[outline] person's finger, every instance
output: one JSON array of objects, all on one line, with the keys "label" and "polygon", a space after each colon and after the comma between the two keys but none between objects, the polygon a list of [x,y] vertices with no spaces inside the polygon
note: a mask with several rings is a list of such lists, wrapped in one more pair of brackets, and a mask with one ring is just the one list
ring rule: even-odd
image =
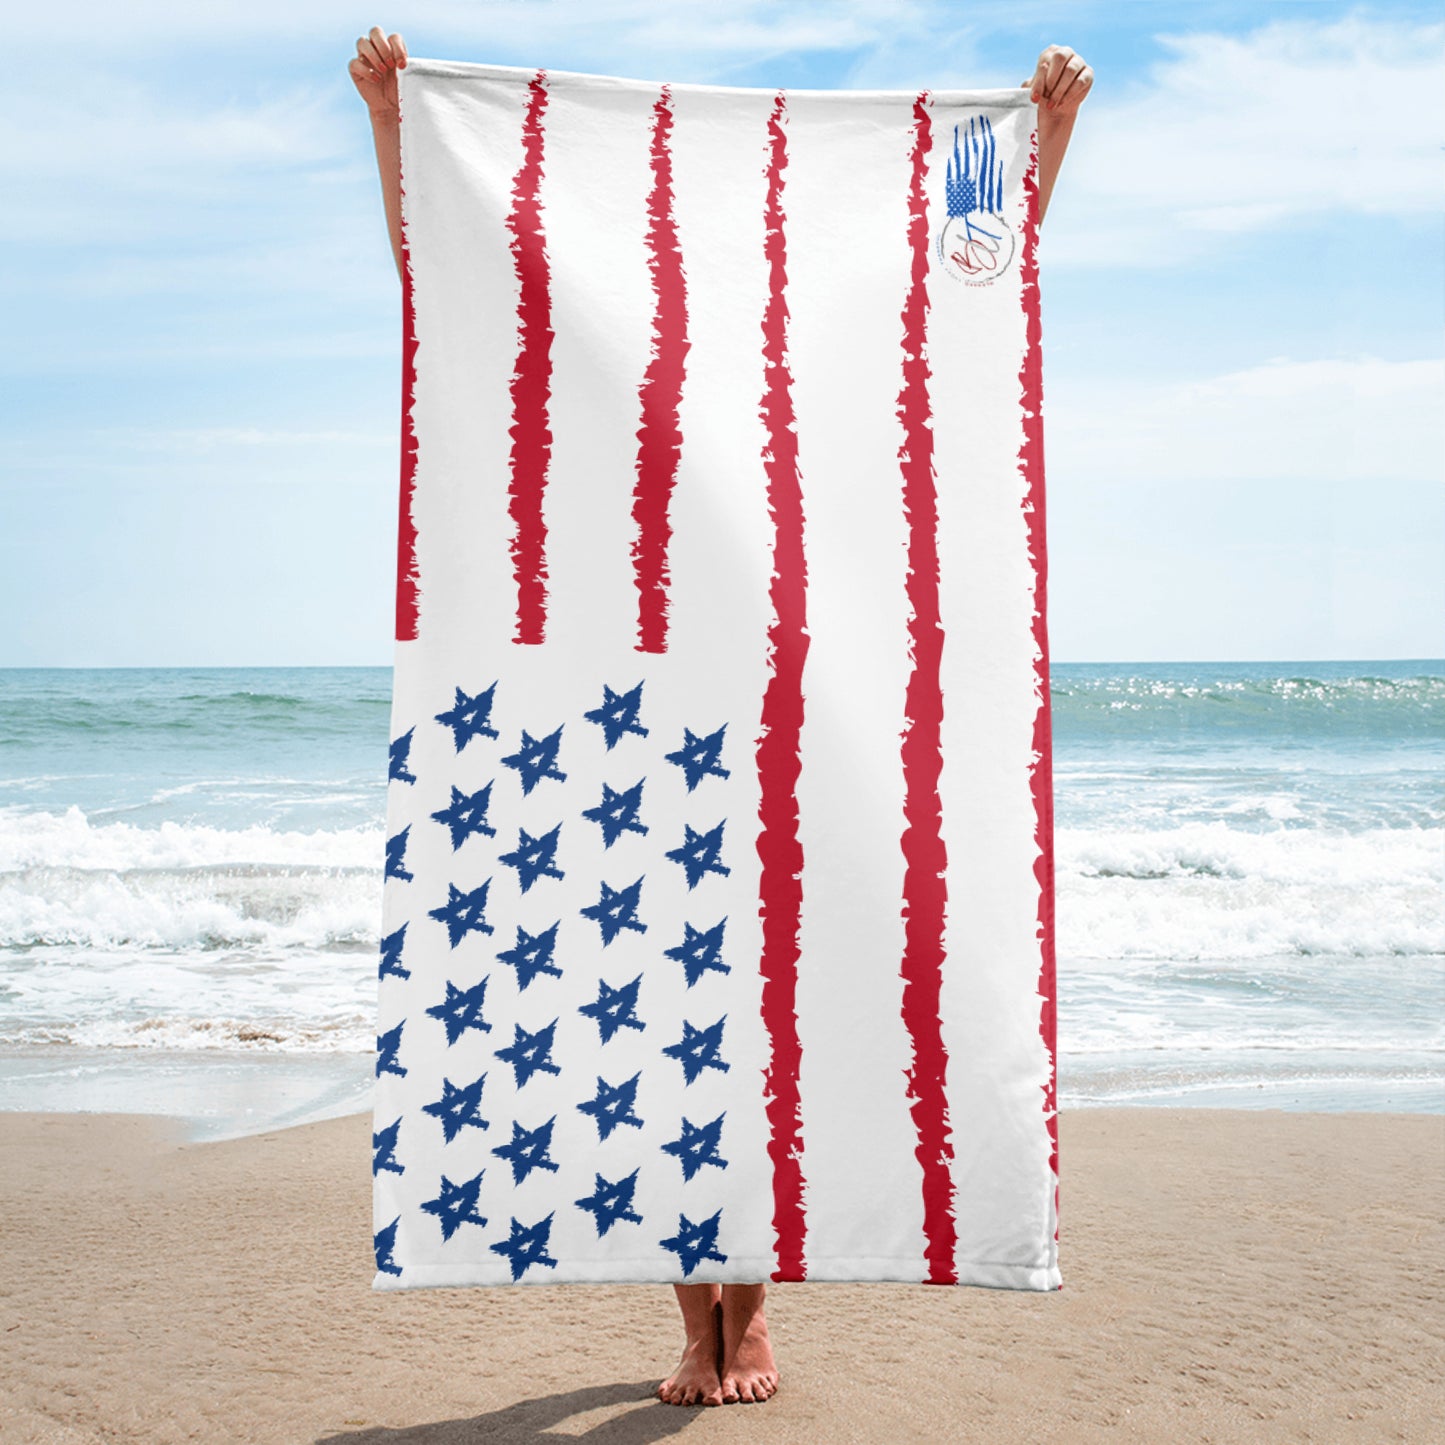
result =
[{"label": "person's finger", "polygon": [[379,26],[373,26],[368,35],[369,40],[376,51],[378,56],[389,70],[395,67],[396,61],[387,38],[385,34]]},{"label": "person's finger", "polygon": [[365,63],[369,65],[379,80],[385,75],[386,67],[377,54],[374,47],[368,37],[360,37],[357,42],[358,55]]},{"label": "person's finger", "polygon": [[378,79],[369,64],[358,57],[350,61],[348,65],[348,71],[354,81],[358,86],[375,87]]},{"label": "person's finger", "polygon": [[1054,84],[1063,62],[1060,58],[1060,47],[1050,45],[1042,51],[1039,58],[1035,88],[1042,103],[1047,104],[1052,98]]},{"label": "person's finger", "polygon": [[1040,56],[1034,75],[1028,83],[1031,87],[1031,99],[1037,102],[1044,98],[1047,79],[1047,51]]},{"label": "person's finger", "polygon": [[1067,90],[1061,98],[1058,110],[1071,115],[1076,113],[1088,95],[1093,77],[1092,70],[1085,65],[1073,78]]},{"label": "person's finger", "polygon": [[404,42],[400,34],[393,34],[390,38],[391,47],[397,58],[398,68],[405,68],[408,58]]},{"label": "person's finger", "polygon": [[1076,55],[1067,62],[1056,86],[1053,98],[1056,106],[1069,102],[1076,105],[1082,95],[1075,93],[1078,78],[1084,67],[1083,59]]},{"label": "person's finger", "polygon": [[1052,47],[1052,53],[1048,65],[1047,79],[1044,87],[1047,101],[1051,107],[1056,106],[1059,83],[1067,63],[1073,52],[1065,47]]}]

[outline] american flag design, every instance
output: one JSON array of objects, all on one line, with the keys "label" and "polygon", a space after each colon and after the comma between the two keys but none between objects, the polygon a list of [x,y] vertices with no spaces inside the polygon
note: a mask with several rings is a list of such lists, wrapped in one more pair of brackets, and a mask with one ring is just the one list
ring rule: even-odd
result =
[{"label": "american flag design", "polygon": [[1052,850],[1035,121],[1027,90],[923,93],[785,92],[673,85],[415,59],[400,74],[404,258],[403,415],[397,613],[373,1137],[375,1288],[515,1283],[882,1280],[1058,1288]]}]

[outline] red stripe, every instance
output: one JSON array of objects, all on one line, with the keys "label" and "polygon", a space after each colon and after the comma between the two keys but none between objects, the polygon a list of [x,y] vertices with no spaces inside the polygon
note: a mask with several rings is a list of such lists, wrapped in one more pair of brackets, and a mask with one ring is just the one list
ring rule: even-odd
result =
[{"label": "red stripe", "polygon": [[1037,139],[1035,134],[1024,182],[1026,209],[1021,260],[1022,306],[1026,322],[1026,349],[1019,377],[1022,388],[1024,443],[1019,453],[1027,488],[1025,510],[1029,550],[1034,561],[1036,581],[1033,635],[1036,650],[1036,688],[1038,699],[1032,744],[1037,761],[1031,772],[1031,788],[1036,818],[1036,840],[1040,850],[1034,869],[1039,888],[1038,921],[1042,960],[1037,988],[1041,1001],[1040,1034],[1049,1056],[1049,1076],[1044,1088],[1043,1106],[1050,1143],[1050,1167],[1055,1177],[1055,1218],[1058,1210],[1058,1153],[1056,1099],[1056,997],[1051,716],[1047,611],[1047,565],[1042,407],[1041,319],[1037,250],[1038,236]]},{"label": "red stripe", "polygon": [[417,533],[413,514],[418,448],[413,411],[415,400],[417,343],[412,279],[404,204],[400,224],[402,265],[403,342],[402,351],[402,408],[395,633],[398,641],[415,641],[418,635],[419,583],[417,565]]},{"label": "red stripe", "polygon": [[665,85],[655,105],[650,152],[653,183],[648,202],[648,264],[654,298],[651,358],[640,387],[641,419],[632,515],[639,531],[631,549],[639,598],[637,651],[659,653],[666,650],[669,597],[668,548],[671,536],[669,509],[682,445],[679,412],[688,349],[686,291],[676,224],[673,216],[672,163],[669,142],[673,121],[670,88]]},{"label": "red stripe", "polygon": [[806,1278],[799,1073],[801,1057],[796,1011],[803,862],[796,791],[800,768],[800,743],[804,712],[802,678],[808,648],[803,510],[787,344],[786,247],[783,190],[787,161],[784,95],[778,94],[770,120],[765,253],[770,291],[762,323],[765,382],[760,412],[768,433],[763,455],[773,532],[771,591],[773,619],[768,632],[770,674],[764,694],[757,750],[760,789],[758,853],[761,861],[760,912],[762,923],[762,1017],[771,1044],[764,1084],[774,1182],[775,1282]]},{"label": "red stripe", "polygon": [[517,594],[515,643],[536,645],[544,641],[547,597],[546,528],[543,511],[552,444],[549,416],[552,343],[550,277],[540,193],[543,176],[544,116],[547,102],[546,71],[539,70],[529,86],[530,93],[523,129],[523,159],[513,182],[511,208],[506,225],[513,238],[510,247],[520,291],[518,305],[518,352],[510,388],[512,408],[509,497],[509,511],[514,530],[510,548]]},{"label": "red stripe", "polygon": [[947,898],[940,795],[942,703],[940,675],[943,639],[940,615],[937,515],[926,338],[928,309],[929,227],[925,185],[931,128],[927,92],[915,102],[908,236],[912,257],[911,282],[903,312],[903,382],[897,410],[905,435],[899,454],[908,527],[908,627],[913,664],[906,689],[906,725],[900,750],[905,789],[903,834],[905,947],[902,963],[902,1015],[912,1042],[913,1062],[908,1074],[908,1095],[918,1140],[915,1152],[922,1169],[925,1246],[929,1283],[956,1283],[954,1256],[956,1238],[945,1083],[948,1059],[941,1032],[940,999],[944,953],[943,938]]}]

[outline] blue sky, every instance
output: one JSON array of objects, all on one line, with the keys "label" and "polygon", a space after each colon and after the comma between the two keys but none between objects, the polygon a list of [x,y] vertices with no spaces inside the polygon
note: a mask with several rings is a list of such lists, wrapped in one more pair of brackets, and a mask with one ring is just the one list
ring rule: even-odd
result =
[{"label": "blue sky", "polygon": [[1445,652],[1445,227],[1441,202],[1445,28],[1434,5],[1295,3],[797,3],[793,1],[398,4],[385,16],[323,3],[91,4],[61,0],[8,18],[3,233],[0,519],[0,665],[326,664],[390,662],[397,474],[400,308],[365,114],[344,67],[371,23],[405,34],[411,54],[695,82],[798,87],[1015,86],[1048,42],[1073,45],[1097,71],[1042,233],[1051,646],[1058,661],[1442,656]]}]

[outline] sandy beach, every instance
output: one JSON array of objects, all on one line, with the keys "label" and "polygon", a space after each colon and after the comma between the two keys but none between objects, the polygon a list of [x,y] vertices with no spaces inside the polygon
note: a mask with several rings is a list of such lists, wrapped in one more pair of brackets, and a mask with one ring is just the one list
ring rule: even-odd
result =
[{"label": "sandy beach", "polygon": [[372,1292],[369,1116],[355,1116],[247,1138],[192,1144],[175,1121],[132,1115],[1,1114],[5,1256],[0,1434],[8,1441],[497,1442],[579,1439],[637,1445],[673,1437],[804,1442],[1005,1441],[1432,1441],[1445,1414],[1440,1196],[1445,1179],[1445,1117],[1096,1108],[1061,1118],[1063,1291],[1045,1293],[869,1285],[774,1286],[769,1311],[783,1386],[767,1404],[689,1411],[656,1403],[649,1393],[674,1364],[678,1333],[669,1290],[638,1286]]}]

